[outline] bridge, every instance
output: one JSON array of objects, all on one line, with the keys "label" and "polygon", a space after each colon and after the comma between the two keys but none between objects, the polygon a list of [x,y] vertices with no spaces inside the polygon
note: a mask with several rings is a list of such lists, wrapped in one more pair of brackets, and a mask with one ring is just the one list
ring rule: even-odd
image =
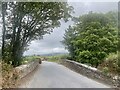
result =
[{"label": "bridge", "polygon": [[22,88],[110,88],[110,86],[96,81],[86,77],[71,70],[67,68],[62,65],[56,63],[44,61],[43,60],[42,64],[39,65],[36,70],[22,80],[21,79],[21,83],[19,87]]}]

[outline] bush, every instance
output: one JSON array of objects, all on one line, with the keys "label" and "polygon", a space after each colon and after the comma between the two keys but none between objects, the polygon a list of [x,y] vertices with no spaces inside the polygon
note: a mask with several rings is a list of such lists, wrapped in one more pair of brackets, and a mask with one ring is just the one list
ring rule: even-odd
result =
[{"label": "bush", "polygon": [[119,73],[118,60],[118,54],[112,53],[108,55],[107,58],[105,58],[104,62],[99,65],[98,69],[102,70],[103,71],[104,71],[106,67],[108,69],[108,71],[107,69],[108,73],[117,74]]},{"label": "bush", "polygon": [[79,62],[84,63],[89,63],[90,61],[89,62],[91,55],[92,54],[88,51],[82,51],[81,53],[80,51],[79,58]]},{"label": "bush", "polygon": [[106,56],[106,53],[102,52],[96,52],[85,50],[87,51],[84,51],[80,52],[79,57],[80,58],[78,58],[80,63],[83,63],[88,64],[95,67],[99,67],[98,66],[103,60]]},{"label": "bush", "polygon": [[26,64],[35,60],[38,58],[40,58],[40,56],[25,56],[24,58],[23,56],[22,63],[22,64]]},{"label": "bush", "polygon": [[60,57],[56,56],[49,56],[47,59],[49,60],[47,61],[54,62],[58,63],[60,59]]}]

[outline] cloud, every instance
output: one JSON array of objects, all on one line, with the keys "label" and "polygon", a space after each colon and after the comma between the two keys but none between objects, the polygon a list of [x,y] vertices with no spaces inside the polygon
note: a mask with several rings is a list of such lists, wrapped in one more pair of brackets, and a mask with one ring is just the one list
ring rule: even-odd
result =
[{"label": "cloud", "polygon": [[43,39],[39,40],[32,41],[29,47],[29,50],[24,53],[24,55],[30,55],[37,54],[41,54],[56,53],[60,53],[64,52],[62,53],[68,52],[68,51],[64,49],[64,47],[60,41],[64,40],[63,39],[63,38],[65,31],[66,28],[74,22],[69,22],[67,23],[63,23],[62,22],[61,27],[57,28],[55,28],[53,32],[50,34],[44,35]]},{"label": "cloud", "polygon": [[63,48],[56,47],[58,48],[53,48],[53,52],[59,53],[60,51],[60,53],[65,52],[69,52]]},{"label": "cloud", "polygon": [[58,47],[60,46],[56,47],[52,47],[52,48],[48,46],[44,46],[43,48],[43,46],[39,44],[33,43],[30,47],[29,51],[24,53],[24,55],[34,55],[34,54],[38,55],[43,54],[56,53],[64,53],[62,52],[67,53],[69,52],[63,48],[65,47]]},{"label": "cloud", "polygon": [[111,1],[105,2],[93,2],[95,1],[91,2],[93,1],[89,2],[91,1],[87,2],[84,0],[84,3],[83,1],[79,2],[81,1],[77,2],[69,2],[69,5],[73,6],[74,8],[75,13],[72,15],[77,16],[78,16],[88,13],[90,11],[96,12],[100,13],[100,12],[104,13],[110,11],[117,11],[118,7],[118,3],[116,2],[109,2]]}]

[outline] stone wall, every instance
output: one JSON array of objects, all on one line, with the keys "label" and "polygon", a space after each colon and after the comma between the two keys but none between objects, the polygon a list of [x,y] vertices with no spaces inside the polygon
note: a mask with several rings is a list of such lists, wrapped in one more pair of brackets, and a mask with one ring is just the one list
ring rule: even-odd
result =
[{"label": "stone wall", "polygon": [[110,85],[113,87],[115,87],[115,88],[119,86],[120,82],[118,79],[118,76],[112,77],[109,75],[103,74],[102,72],[95,68],[82,64],[74,61],[68,60],[64,59],[66,60],[61,60],[60,63],[69,68],[83,75],[88,77],[99,81]]},{"label": "stone wall", "polygon": [[18,74],[19,76],[18,75],[19,79],[23,78],[24,77],[35,69],[39,64],[39,59],[38,59],[36,60],[35,60],[27,64],[23,65],[21,65],[15,68],[15,70],[18,71],[16,72],[20,74]]}]

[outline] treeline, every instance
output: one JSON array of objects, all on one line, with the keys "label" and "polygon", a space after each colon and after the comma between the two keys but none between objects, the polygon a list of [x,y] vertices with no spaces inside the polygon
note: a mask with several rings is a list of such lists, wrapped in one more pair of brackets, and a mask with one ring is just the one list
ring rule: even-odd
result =
[{"label": "treeline", "polygon": [[110,53],[114,53],[117,54],[118,52],[118,29],[117,25],[118,19],[118,13],[116,12],[111,12],[113,11],[106,13],[96,13],[90,12],[87,14],[82,15],[76,18],[74,18],[73,17],[74,25],[69,26],[69,27],[65,32],[64,36],[64,40],[62,41],[68,51],[69,51],[71,61],[72,60],[74,60],[78,62],[90,65],[96,67],[98,67]]}]

